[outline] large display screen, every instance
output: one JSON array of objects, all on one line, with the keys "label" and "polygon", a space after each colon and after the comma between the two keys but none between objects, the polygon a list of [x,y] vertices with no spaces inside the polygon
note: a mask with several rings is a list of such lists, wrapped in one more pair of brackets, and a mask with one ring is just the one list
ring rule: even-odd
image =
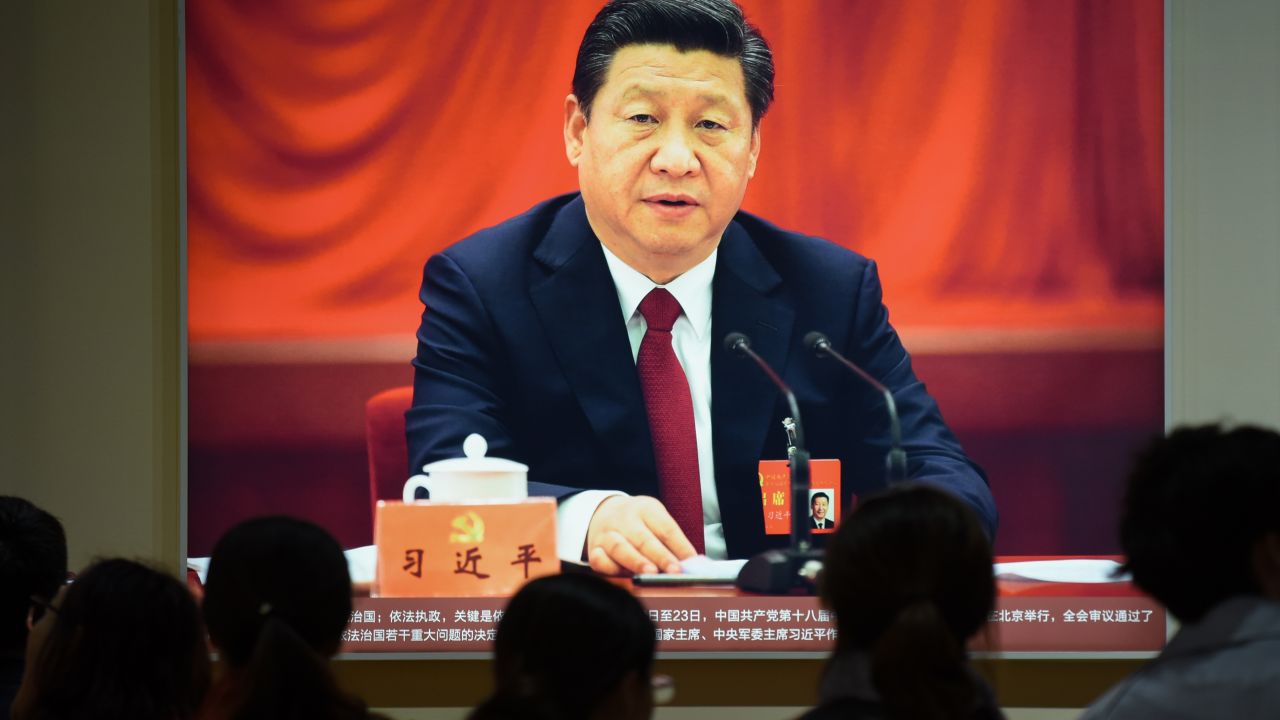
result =
[{"label": "large display screen", "polygon": [[[777,69],[776,100],[761,125],[761,156],[742,208],[785,227],[850,248],[877,261],[890,319],[966,453],[986,470],[1001,517],[994,550],[1006,564],[988,643],[1004,651],[1153,651],[1164,641],[1163,611],[1124,583],[1098,582],[1101,565],[1042,564],[1044,560],[1114,558],[1122,482],[1134,449],[1163,429],[1163,8],[1159,0],[1112,3],[935,2],[915,0],[777,2],[742,0],[746,13],[772,46]],[[382,3],[188,3],[186,12],[189,389],[188,554],[205,557],[220,534],[244,517],[287,512],[329,528],[369,574],[375,500],[366,403],[377,394],[411,385],[423,263],[464,236],[578,187],[563,141],[564,110],[578,45],[601,0],[543,2],[390,0]],[[820,652],[830,647],[830,620],[811,598],[758,598],[727,591],[654,591],[645,594],[669,652]],[[502,600],[360,598],[346,639],[352,651],[484,651]]]}]

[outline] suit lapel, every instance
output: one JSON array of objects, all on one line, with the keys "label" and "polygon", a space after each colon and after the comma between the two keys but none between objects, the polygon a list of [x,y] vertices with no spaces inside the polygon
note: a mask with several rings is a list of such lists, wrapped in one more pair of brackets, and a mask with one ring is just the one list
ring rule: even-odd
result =
[{"label": "suit lapel", "polygon": [[627,492],[657,495],[656,471],[643,397],[616,291],[602,251],[587,221],[580,196],[565,206],[556,217],[534,255],[546,275],[531,283],[531,299],[561,368],[602,448],[602,453],[624,477],[609,478],[620,483]]},{"label": "suit lapel", "polygon": [[714,283],[712,322],[712,420],[717,489],[731,554],[737,540],[764,534],[756,463],[763,456],[785,458],[785,447],[765,448],[763,443],[772,423],[780,419],[773,414],[781,395],[751,359],[734,355],[722,347],[722,337],[731,332],[743,332],[751,338],[752,348],[782,376],[787,363],[794,313],[779,293],[781,279],[742,227],[737,222],[731,223],[720,246]]}]

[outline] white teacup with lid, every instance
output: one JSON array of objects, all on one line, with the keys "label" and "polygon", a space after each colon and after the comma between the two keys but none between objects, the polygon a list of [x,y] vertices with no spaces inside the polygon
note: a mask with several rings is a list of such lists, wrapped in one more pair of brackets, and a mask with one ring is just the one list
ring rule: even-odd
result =
[{"label": "white teacup with lid", "polygon": [[487,442],[481,435],[472,433],[463,442],[464,457],[441,460],[423,466],[424,475],[414,475],[405,483],[403,497],[405,503],[414,502],[416,490],[421,487],[428,492],[430,501],[463,502],[478,500],[521,500],[528,497],[527,478],[528,466],[514,461],[486,456]]}]

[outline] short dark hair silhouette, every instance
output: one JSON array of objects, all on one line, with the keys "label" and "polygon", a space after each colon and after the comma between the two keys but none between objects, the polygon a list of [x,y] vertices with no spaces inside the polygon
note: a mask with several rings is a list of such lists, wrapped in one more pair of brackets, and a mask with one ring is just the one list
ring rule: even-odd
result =
[{"label": "short dark hair silhouette", "polygon": [[32,595],[48,602],[67,578],[67,546],[64,528],[54,516],[22,498],[0,495],[0,651],[20,654],[25,646],[27,635],[27,621]]},{"label": "short dark hair silhouette", "polygon": [[1257,427],[1240,427],[1229,430],[1217,425],[1179,428],[1149,444],[1140,454],[1130,474],[1120,522],[1121,545],[1135,583],[1158,600],[1183,622],[1195,622],[1219,602],[1236,595],[1261,591],[1251,563],[1254,545],[1267,533],[1280,532],[1280,433]]}]

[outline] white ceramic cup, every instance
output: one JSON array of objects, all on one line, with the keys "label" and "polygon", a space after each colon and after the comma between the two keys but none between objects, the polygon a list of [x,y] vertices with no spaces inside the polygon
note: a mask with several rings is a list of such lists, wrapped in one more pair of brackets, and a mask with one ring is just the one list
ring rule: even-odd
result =
[{"label": "white ceramic cup", "polygon": [[476,500],[521,500],[527,498],[527,466],[517,462],[496,458],[485,457],[487,442],[478,433],[467,436],[463,444],[464,457],[444,460],[424,465],[423,474],[410,477],[404,486],[403,499],[406,503],[414,502],[417,488],[423,488],[428,492],[430,501],[461,502]]}]

